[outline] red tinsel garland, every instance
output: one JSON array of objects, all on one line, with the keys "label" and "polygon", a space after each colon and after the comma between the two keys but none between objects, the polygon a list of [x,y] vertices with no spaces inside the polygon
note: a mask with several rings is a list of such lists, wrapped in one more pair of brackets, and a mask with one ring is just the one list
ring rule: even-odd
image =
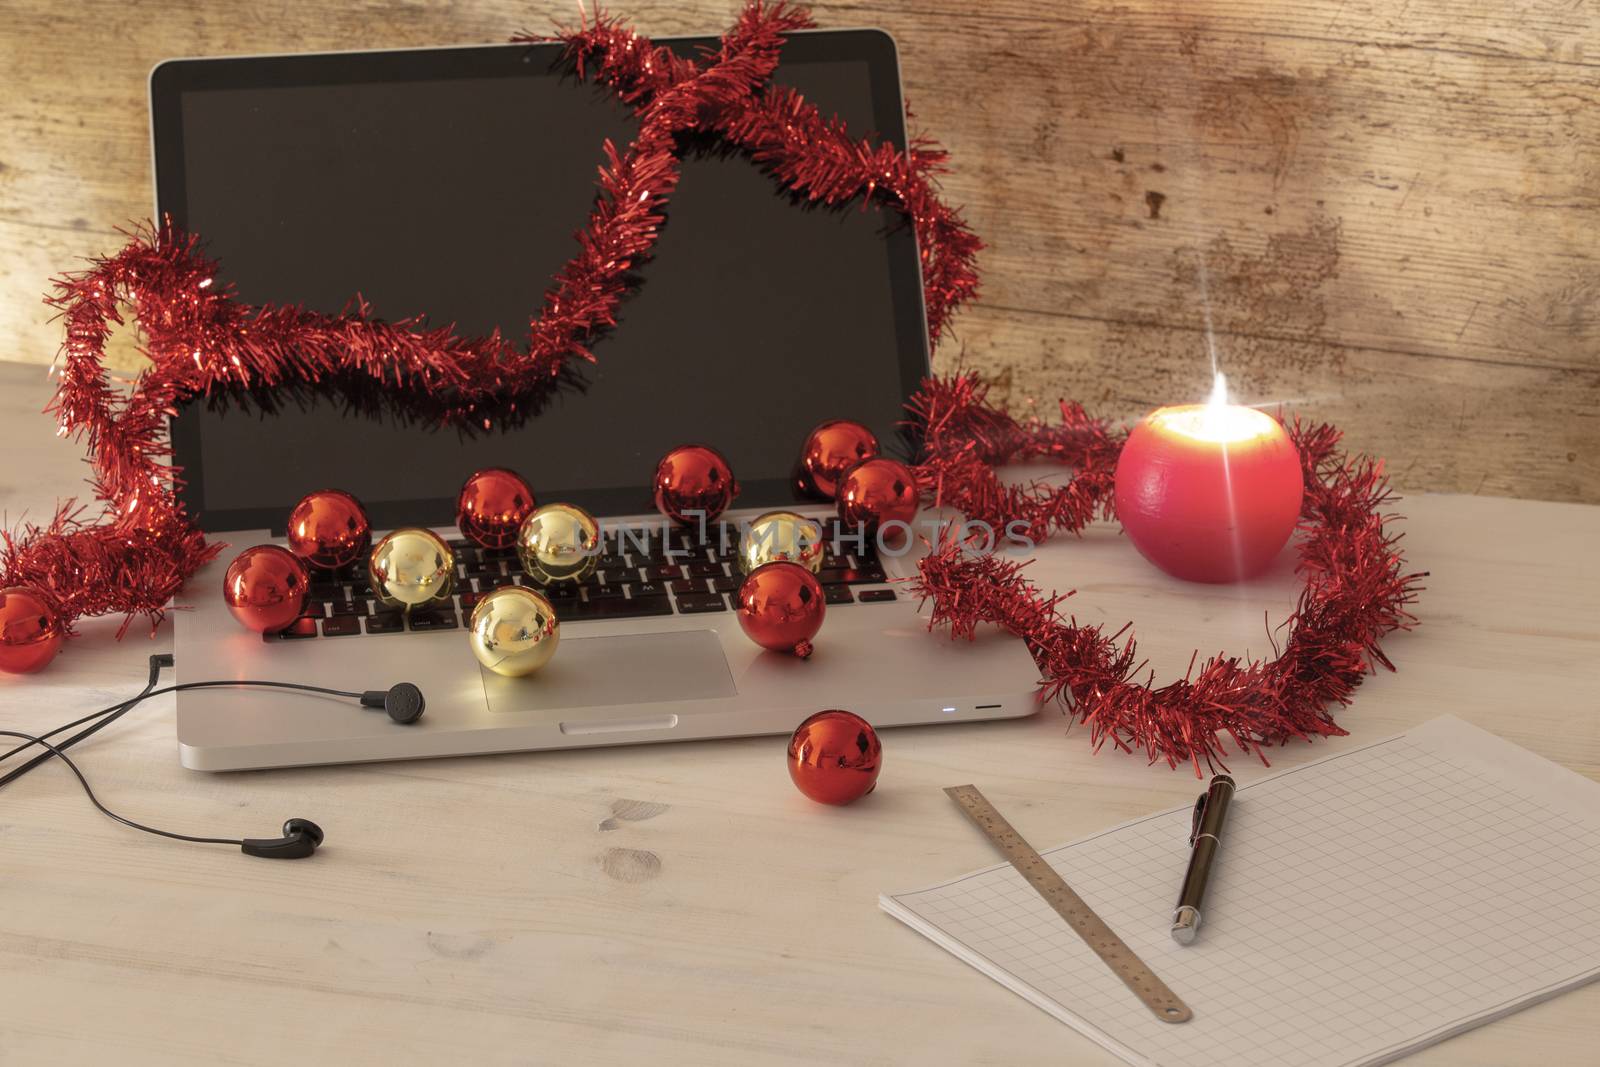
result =
[{"label": "red tinsel garland", "polygon": [[[166,227],[134,234],[124,250],[58,282],[48,301],[66,321],[58,390],[50,408],[63,434],[87,440],[95,491],[106,506],[100,521],[89,524],[69,501],[46,526],[29,525],[0,545],[0,586],[27,585],[45,595],[68,630],[81,617],[118,612],[159,622],[164,606],[194,571],[216,553],[176,501],[180,474],[171,464],[165,424],[181,402],[196,397],[270,398],[273,391],[311,386],[348,391],[352,382],[373,384],[430,419],[477,427],[534,408],[576,360],[592,360],[587,344],[612,325],[634,269],[649,256],[678,176],[678,133],[712,131],[746,152],[788,189],[825,205],[869,197],[906,211],[916,228],[923,260],[928,321],[936,337],[953,309],[977,291],[973,257],[980,243],[955,212],[940,203],[932,183],[944,154],[921,140],[904,153],[887,144],[851,141],[840,121],[825,119],[795,93],[768,85],[785,33],[812,25],[802,9],[749,3],[716,52],[699,62],[676,58],[604,15],[559,36],[581,77],[589,69],[637,110],[640,130],[624,154],[605,142],[595,207],[576,239],[579,251],[554,279],[522,349],[498,334],[468,339],[414,320],[384,323],[362,303],[339,315],[240,303],[192,238]],[[103,371],[106,340],[131,303],[151,365],[124,394]]]},{"label": "red tinsel garland", "polygon": [[[958,538],[945,539],[921,562],[914,588],[932,603],[930,627],[947,626],[952,637],[972,637],[980,624],[995,624],[1025,639],[1043,671],[1042,699],[1071,695],[1071,714],[1088,724],[1096,751],[1108,741],[1126,751],[1143,750],[1150,761],[1191,762],[1197,771],[1220,760],[1226,738],[1247,754],[1289,738],[1344,735],[1331,714],[1377,666],[1394,669],[1379,647],[1384,636],[1416,622],[1408,610],[1426,573],[1409,573],[1382,508],[1393,499],[1379,463],[1339,452],[1340,432],[1328,425],[1304,426],[1297,420],[1287,428],[1302,460],[1304,487],[1297,566],[1306,581],[1276,659],[1255,661],[1217,655],[1181,680],[1161,686],[1134,680],[1143,671],[1129,623],[1108,636],[1100,626],[1083,626],[1060,610],[1068,594],[1043,595],[1025,576],[1026,563],[968,549]],[[1039,540],[1059,531],[1077,532],[1097,516],[1112,517],[1112,484],[1120,439],[1074,404],[1063,402],[1061,425],[1017,421],[987,403],[984,387],[974,375],[928,381],[910,404],[914,426],[926,434],[925,460],[917,469],[919,482],[934,501],[995,523],[1021,517]],[[1075,469],[1067,485],[1002,487],[992,467],[997,464],[1039,457],[1057,458]]]},{"label": "red tinsel garland", "polygon": [[[66,321],[59,387],[51,408],[65,434],[86,439],[104,518],[92,524],[68,501],[48,525],[0,535],[0,585],[29,585],[51,600],[64,624],[100,613],[146,614],[154,625],[185,579],[216,553],[178,503],[165,422],[181,402],[198,396],[269,401],[272,391],[312,386],[339,392],[364,381],[414,409],[420,417],[484,428],[532,409],[588,351],[593,336],[614,324],[630,271],[649,256],[678,176],[677,137],[686,131],[716,134],[807,200],[828,205],[875,198],[906,213],[918,236],[930,332],[937,340],[954,309],[976,293],[978,239],[938,197],[933,182],[945,153],[919,138],[903,152],[888,144],[852,140],[839,120],[825,118],[792,91],[769,84],[785,33],[811,25],[803,10],[751,2],[715,52],[699,61],[677,57],[602,14],[559,37],[577,70],[616,91],[639,114],[639,132],[624,154],[605,143],[596,206],[519,348],[497,334],[469,340],[413,320],[383,323],[362,303],[340,315],[239,303],[191,238],[166,228],[135,234],[122,251],[56,283],[50,302]],[[1329,714],[1383,658],[1378,641],[1414,621],[1407,611],[1422,575],[1401,573],[1402,558],[1378,511],[1390,497],[1377,464],[1337,454],[1337,431],[1295,424],[1291,431],[1305,465],[1304,536],[1297,551],[1307,581],[1279,658],[1261,663],[1214,657],[1188,678],[1162,687],[1137,683],[1135,642],[1061,616],[1062,595],[1041,596],[1013,560],[968,554],[959,542],[941,544],[923,563],[918,588],[933,601],[933,621],[960,637],[989,622],[1023,636],[1045,670],[1044,697],[1070,694],[1095,741],[1198,767],[1221,756],[1220,734],[1247,751],[1294,736],[1342,734]],[[1000,528],[1019,520],[1036,541],[1111,516],[1112,477],[1122,437],[1065,401],[1060,425],[1016,421],[989,404],[975,375],[928,382],[910,406],[925,446],[917,477],[932,500]],[[151,365],[124,394],[103,373],[105,343],[124,303],[132,304]],[[1006,486],[992,470],[997,464],[1040,458],[1058,460],[1076,472],[1065,486]]]}]

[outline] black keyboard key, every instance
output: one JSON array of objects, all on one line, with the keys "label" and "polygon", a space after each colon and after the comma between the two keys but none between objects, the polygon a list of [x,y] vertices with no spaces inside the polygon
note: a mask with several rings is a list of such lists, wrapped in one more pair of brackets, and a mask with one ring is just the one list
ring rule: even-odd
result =
[{"label": "black keyboard key", "polygon": [[666,585],[659,582],[633,582],[631,586],[633,598],[665,597],[667,591]]},{"label": "black keyboard key", "polygon": [[874,564],[870,564],[865,567],[857,569],[847,569],[844,573],[843,581],[847,584],[879,583],[886,581],[886,576],[881,567]]},{"label": "black keyboard key", "polygon": [[819,582],[825,586],[845,583],[848,570],[841,568],[832,568],[824,567],[817,575]]},{"label": "black keyboard key", "polygon": [[619,598],[625,596],[626,584],[618,583],[604,583],[587,587],[588,600],[593,601],[607,599]]},{"label": "black keyboard key", "polygon": [[362,632],[361,619],[353,615],[337,615],[324,620],[322,624],[322,632],[325,637],[357,635]]},{"label": "black keyboard key", "polygon": [[678,579],[670,582],[668,587],[672,593],[679,596],[697,594],[703,594],[707,592],[707,584],[704,579],[694,579]]},{"label": "black keyboard key", "polygon": [[865,603],[894,601],[896,597],[894,590],[889,589],[881,590],[863,590],[858,595],[859,601]]},{"label": "black keyboard key", "polygon": [[597,560],[597,569],[601,571],[621,571],[630,569],[629,561],[625,555],[615,554],[604,554]]},{"label": "black keyboard key", "polygon": [[716,577],[711,580],[712,589],[717,592],[726,593],[737,593],[743,582],[743,576],[735,574]]},{"label": "black keyboard key", "polygon": [[282,630],[272,634],[264,635],[267,640],[277,639],[284,640],[296,640],[318,637],[317,619],[308,617],[302,617],[295,620]]},{"label": "black keyboard key", "polygon": [[728,610],[722,594],[710,593],[683,594],[677,597],[678,610],[684,614],[704,613]]},{"label": "black keyboard key", "polygon": [[478,592],[486,592],[506,586],[514,584],[514,576],[506,575],[488,575],[477,578]]},{"label": "black keyboard key", "polygon": [[329,605],[331,615],[335,617],[344,616],[350,616],[359,617],[367,614],[367,605],[365,600],[355,601],[348,601],[340,600]]},{"label": "black keyboard key", "polygon": [[554,605],[558,621],[564,622],[599,619],[607,616],[607,608],[611,601],[607,600],[591,601],[576,600],[563,602]]},{"label": "black keyboard key", "polygon": [[579,590],[578,586],[569,582],[551,584],[543,588],[543,595],[559,608],[562,603],[579,600]]},{"label": "black keyboard key", "polygon": [[410,628],[414,631],[452,630],[457,628],[459,624],[454,610],[434,610],[432,611],[414,611],[410,617]]},{"label": "black keyboard key", "polygon": [[683,577],[682,567],[672,564],[657,564],[644,568],[644,575],[647,579],[656,580],[671,580]]},{"label": "black keyboard key", "polygon": [[603,609],[604,617],[611,618],[671,615],[673,611],[671,603],[667,596],[656,596],[636,597],[623,600],[608,599],[600,602]]},{"label": "black keyboard key", "polygon": [[722,564],[715,562],[692,562],[688,564],[687,571],[691,577],[717,577],[722,576],[723,572]]},{"label": "black keyboard key", "polygon": [[381,612],[370,616],[366,619],[366,631],[370,634],[400,633],[404,631],[404,619],[398,612]]},{"label": "black keyboard key", "polygon": [[838,584],[824,586],[824,602],[829,605],[854,602],[854,598],[848,585]]}]

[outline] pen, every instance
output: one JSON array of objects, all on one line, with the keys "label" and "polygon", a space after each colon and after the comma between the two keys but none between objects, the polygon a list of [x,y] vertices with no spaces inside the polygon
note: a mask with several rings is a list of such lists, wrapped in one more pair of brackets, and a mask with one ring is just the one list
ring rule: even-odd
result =
[{"label": "pen", "polygon": [[1234,780],[1229,775],[1216,775],[1205,792],[1196,800],[1190,837],[1191,851],[1190,860],[1172,921],[1171,934],[1176,942],[1187,945],[1195,941],[1202,918],[1200,907],[1220,846],[1220,835],[1235,788]]}]

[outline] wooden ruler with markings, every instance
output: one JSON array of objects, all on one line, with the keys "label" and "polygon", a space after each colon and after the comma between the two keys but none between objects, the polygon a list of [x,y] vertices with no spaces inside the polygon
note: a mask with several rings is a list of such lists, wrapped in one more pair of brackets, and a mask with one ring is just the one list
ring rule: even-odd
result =
[{"label": "wooden ruler with markings", "polygon": [[1032,847],[1014,829],[974,785],[962,785],[944,789],[1012,865],[1125,984],[1162,1022],[1181,1023],[1193,1018],[1188,1006],[1147,966]]}]

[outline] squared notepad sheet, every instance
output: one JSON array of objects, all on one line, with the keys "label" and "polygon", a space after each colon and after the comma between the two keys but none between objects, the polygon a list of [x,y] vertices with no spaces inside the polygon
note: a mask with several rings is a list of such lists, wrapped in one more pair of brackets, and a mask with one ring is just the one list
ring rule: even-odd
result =
[{"label": "squared notepad sheet", "polygon": [[1276,774],[1237,790],[1203,909],[1204,925],[1196,944],[1177,946],[1168,929],[1188,857],[1189,807],[1150,815],[1042,855],[1195,1013],[1187,1024],[1158,1021],[1011,866],[1002,864],[919,891],[882,896],[883,908],[965,961],[1134,1064],[1351,1067],[1388,1061],[1600,976],[1600,785],[1448,716],[1393,738]]}]

